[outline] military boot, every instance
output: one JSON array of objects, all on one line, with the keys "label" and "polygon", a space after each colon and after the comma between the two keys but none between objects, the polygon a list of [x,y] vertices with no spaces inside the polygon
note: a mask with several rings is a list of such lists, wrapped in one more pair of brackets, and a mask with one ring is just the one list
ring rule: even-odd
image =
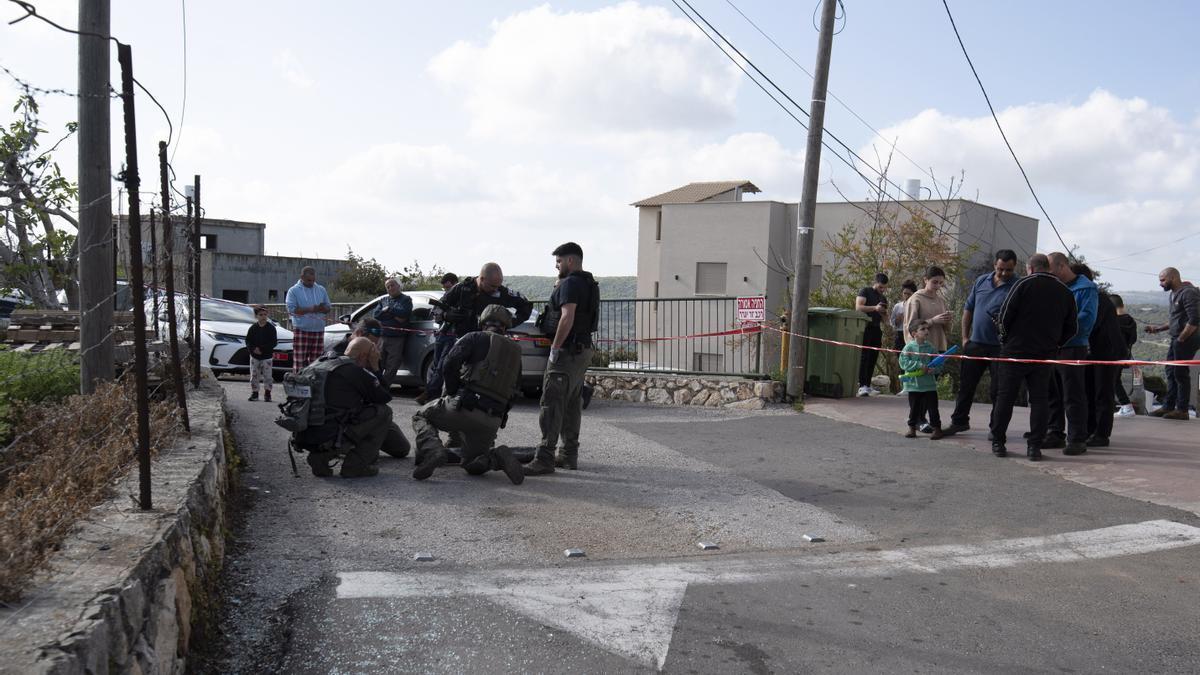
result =
[{"label": "military boot", "polygon": [[577,470],[578,466],[577,464],[578,456],[578,452],[570,453],[564,451],[557,453],[555,460],[555,467],[571,470]]},{"label": "military boot", "polygon": [[523,476],[532,476],[550,474],[555,472],[554,460],[549,459],[537,458],[522,467]]},{"label": "military boot", "polygon": [[502,470],[509,479],[514,485],[518,485],[522,484],[525,476],[522,465],[515,456],[510,448],[506,446],[498,446],[492,451],[494,463],[498,464],[497,470]]},{"label": "military boot", "polygon": [[427,453],[419,464],[414,469],[412,473],[412,477],[417,480],[424,480],[429,478],[434,472],[439,467],[446,463],[446,451],[443,449],[436,449]]},{"label": "military boot", "polygon": [[312,470],[313,475],[319,477],[328,477],[333,475],[333,471],[330,465],[330,461],[335,455],[332,453],[310,452],[306,459]]}]

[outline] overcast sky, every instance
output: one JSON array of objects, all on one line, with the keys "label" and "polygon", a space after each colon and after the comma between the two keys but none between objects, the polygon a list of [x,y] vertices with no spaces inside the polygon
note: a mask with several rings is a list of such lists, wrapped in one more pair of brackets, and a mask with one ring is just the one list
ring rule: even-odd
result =
[{"label": "overcast sky", "polygon": [[[570,238],[585,247],[587,268],[604,275],[636,273],[636,212],[628,203],[691,181],[743,178],[757,183],[764,199],[798,200],[806,133],[737,70],[670,2],[519,2],[503,0],[440,3],[209,1],[187,3],[187,100],[184,114],[182,2],[127,0],[113,3],[112,33],[133,46],[135,74],[165,106],[175,125],[175,167],[182,180],[201,173],[208,216],[266,222],[268,253],[342,258],[349,248],[394,267],[415,260],[466,272],[493,258],[510,274],[552,274],[551,248]],[[956,20],[1012,143],[1061,232],[1121,290],[1153,290],[1158,269],[1178,265],[1187,279],[1200,277],[1200,54],[1194,30],[1200,23],[1200,3],[1013,0],[1003,3],[951,0]],[[966,176],[964,196],[1040,219],[1042,250],[1061,249],[1004,148],[938,0],[844,0],[849,14],[834,42],[830,89],[883,135],[878,137],[843,106],[831,100],[825,126],[869,159],[895,141],[900,151],[891,168],[892,179]],[[6,2],[0,8],[0,64],[39,87],[76,89],[75,39],[33,20],[7,26],[22,10]],[[724,0],[693,0],[695,7],[806,107],[812,82]],[[735,0],[735,4],[810,71],[815,52],[814,1]],[[148,99],[138,96],[140,164],[154,168],[157,141],[166,139],[167,122]],[[857,199],[866,195],[861,180],[833,158],[823,160],[821,198],[837,199],[832,182]],[[53,130],[76,118],[73,99],[43,97],[43,124]],[[73,27],[76,2],[40,0],[41,13]],[[11,102],[20,90],[0,72],[0,92]],[[59,160],[75,176],[74,147],[64,147]],[[121,163],[120,136],[114,131],[114,166]],[[114,127],[120,128],[120,106],[113,105]]]}]

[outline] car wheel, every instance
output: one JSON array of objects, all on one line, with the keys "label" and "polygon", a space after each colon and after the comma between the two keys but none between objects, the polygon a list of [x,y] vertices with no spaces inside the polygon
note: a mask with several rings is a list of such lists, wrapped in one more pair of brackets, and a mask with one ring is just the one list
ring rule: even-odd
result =
[{"label": "car wheel", "polygon": [[421,374],[421,381],[420,386],[424,389],[425,384],[429,382],[432,376],[433,360],[433,355],[429,354],[425,359],[420,370]]}]

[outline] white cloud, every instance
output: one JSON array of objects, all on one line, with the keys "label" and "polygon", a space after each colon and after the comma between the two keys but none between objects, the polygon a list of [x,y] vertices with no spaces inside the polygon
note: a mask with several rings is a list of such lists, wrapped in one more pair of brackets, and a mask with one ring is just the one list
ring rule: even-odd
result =
[{"label": "white cloud", "polygon": [[285,48],[275,53],[273,60],[273,64],[275,68],[284,78],[288,82],[295,87],[302,89],[309,89],[316,83],[308,74],[306,69],[291,49]]},{"label": "white cloud", "polygon": [[[1139,98],[1123,99],[1099,89],[1080,105],[1057,103],[1030,104],[1006,109],[997,115],[1036,188],[1056,189],[1087,196],[1124,197],[1185,193],[1193,189],[1200,174],[1200,129],[1175,119],[1169,111]],[[1024,204],[1028,191],[990,116],[967,118],[949,116],[932,109],[882,131],[883,138],[898,138],[900,148],[918,161],[934,167],[939,175],[948,176],[965,169],[968,191],[978,190],[983,201]]]},{"label": "white cloud", "polygon": [[632,1],[590,12],[556,12],[546,5],[494,22],[491,37],[485,44],[459,42],[434,57],[427,70],[440,82],[463,93],[476,135],[535,137],[554,131],[579,136],[601,132],[634,132],[652,129],[704,129],[733,122],[740,73],[720,56],[692,24],[658,7],[644,7]]}]

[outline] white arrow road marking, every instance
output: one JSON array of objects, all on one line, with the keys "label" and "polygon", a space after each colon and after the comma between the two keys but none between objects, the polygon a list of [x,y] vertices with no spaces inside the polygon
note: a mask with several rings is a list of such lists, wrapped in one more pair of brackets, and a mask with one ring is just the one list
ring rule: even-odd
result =
[{"label": "white arrow road marking", "polygon": [[609,651],[661,669],[665,662],[682,598],[689,584],[722,584],[767,581],[814,575],[852,577],[883,576],[899,573],[939,573],[964,568],[1001,568],[1029,564],[1078,562],[1154,552],[1200,544],[1200,528],[1165,520],[1157,520],[1085,531],[974,544],[930,546],[879,552],[850,552],[827,555],[805,555],[789,558],[711,557],[679,562],[573,566],[535,570],[514,569],[466,571],[455,574],[439,573],[341,572],[337,598],[395,598],[476,595],[513,609],[540,622],[556,626]]}]

